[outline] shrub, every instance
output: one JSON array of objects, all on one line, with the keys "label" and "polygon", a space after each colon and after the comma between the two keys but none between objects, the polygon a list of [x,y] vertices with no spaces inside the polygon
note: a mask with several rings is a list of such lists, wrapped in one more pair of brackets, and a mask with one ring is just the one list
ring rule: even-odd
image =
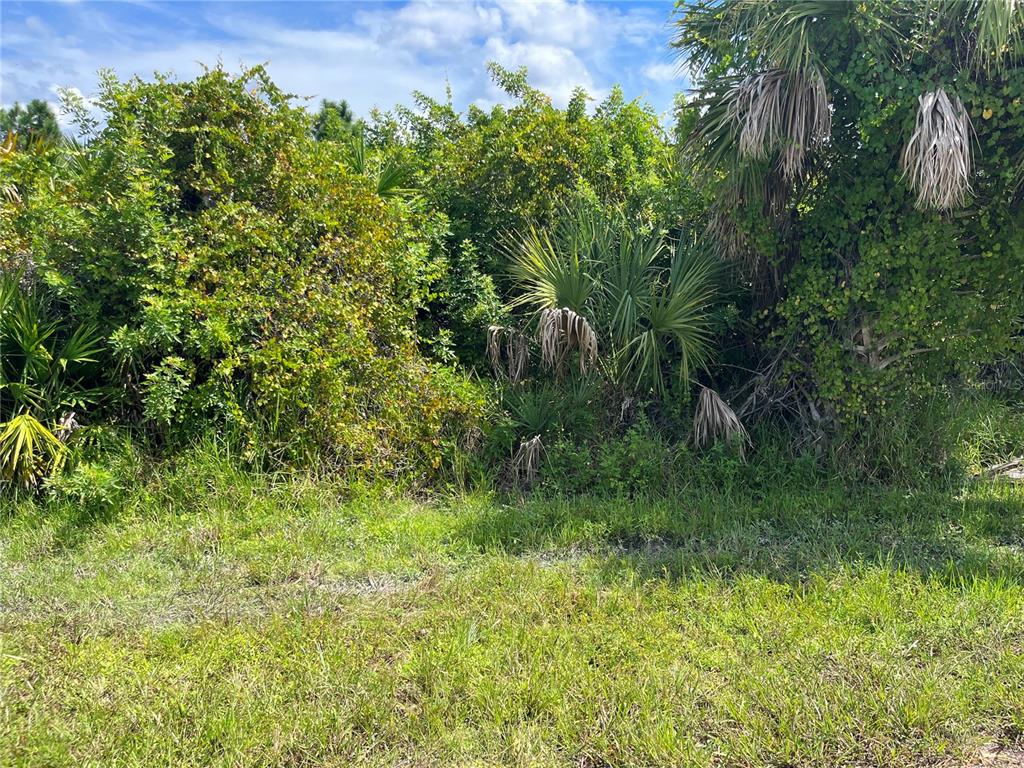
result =
[{"label": "shrub", "polygon": [[[437,247],[438,259],[446,265],[435,291],[445,297],[430,304],[424,318],[431,324],[449,330],[461,360],[471,364],[479,362],[483,346],[482,329],[499,319],[489,286],[480,284],[493,277],[500,295],[508,288],[508,264],[501,240],[509,230],[525,231],[529,225],[548,226],[557,218],[567,198],[582,197],[597,207],[621,209],[632,225],[645,232],[690,227],[701,204],[685,169],[674,162],[674,145],[653,109],[639,101],[627,101],[618,87],[592,109],[587,108],[591,98],[579,88],[565,110],[554,107],[549,97],[529,85],[525,70],[510,71],[492,63],[491,76],[512,102],[486,111],[472,105],[463,115],[451,105],[416,93],[416,109],[399,107],[394,113],[378,114],[368,130],[376,144],[411,149],[420,168],[419,187],[425,206],[444,215],[447,230]],[[487,318],[481,327],[474,318]]]},{"label": "shrub", "polygon": [[12,226],[27,242],[43,281],[59,286],[74,315],[107,324],[118,363],[114,380],[124,394],[121,418],[144,423],[162,441],[179,445],[212,426],[269,438],[294,461],[321,461],[350,472],[434,472],[441,461],[443,440],[474,419],[478,406],[458,379],[422,358],[417,346],[415,311],[422,297],[423,250],[403,235],[405,209],[379,194],[380,180],[351,170],[350,146],[311,138],[310,118],[257,67],[233,77],[218,67],[189,82],[103,80],[99,102],[105,113],[105,126],[82,148],[67,148],[65,158],[26,178],[24,205]]}]

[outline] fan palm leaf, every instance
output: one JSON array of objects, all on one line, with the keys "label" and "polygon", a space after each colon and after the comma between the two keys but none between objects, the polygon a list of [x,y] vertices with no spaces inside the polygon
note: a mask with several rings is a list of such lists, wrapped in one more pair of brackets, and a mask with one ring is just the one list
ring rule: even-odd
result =
[{"label": "fan palm leaf", "polygon": [[558,248],[547,231],[539,231],[532,225],[526,233],[513,239],[510,264],[511,274],[520,294],[512,302],[512,307],[527,307],[539,312],[545,309],[568,308],[577,313],[585,313],[590,299],[594,292],[595,284],[586,258],[589,249],[582,246],[582,238],[567,249]]},{"label": "fan palm leaf", "polygon": [[66,449],[63,443],[45,426],[33,416],[25,412],[14,417],[0,427],[0,475],[6,482],[19,484],[26,488],[35,486],[41,478],[59,469],[64,460]]},{"label": "fan palm leaf", "polygon": [[738,443],[741,455],[745,446],[751,443],[750,437],[746,429],[734,411],[714,390],[704,387],[699,395],[693,421],[693,441],[697,447],[704,448],[721,441]]}]

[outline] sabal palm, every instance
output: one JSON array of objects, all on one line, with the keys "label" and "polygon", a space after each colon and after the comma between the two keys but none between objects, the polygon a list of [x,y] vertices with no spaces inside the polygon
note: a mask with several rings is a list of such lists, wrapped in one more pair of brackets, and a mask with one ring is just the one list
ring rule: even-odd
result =
[{"label": "sabal palm", "polygon": [[[745,198],[760,193],[759,182],[768,177],[772,194],[783,194],[801,177],[807,155],[829,142],[834,82],[817,48],[833,36],[834,25],[850,25],[852,14],[857,14],[863,28],[872,30],[879,48],[897,56],[900,50],[918,45],[914,28],[926,39],[929,30],[958,30],[959,54],[974,72],[997,70],[1024,57],[1024,4],[1019,0],[950,0],[841,3],[830,0],[724,0],[715,3],[697,2],[682,4],[675,44],[698,79],[698,104],[703,112],[691,140],[694,161],[712,169],[730,169],[734,197]],[[918,126],[901,158],[906,176],[922,208],[948,208],[964,203],[971,183],[970,123],[950,83],[922,94]]]},{"label": "sabal palm", "polygon": [[[520,294],[512,301],[512,308],[526,308],[539,317],[538,329],[543,348],[551,326],[543,321],[556,311],[570,312],[588,325],[597,346],[600,368],[612,383],[630,390],[650,389],[662,394],[666,388],[666,373],[673,367],[684,380],[710,360],[712,319],[711,310],[716,293],[713,259],[692,249],[679,251],[661,236],[637,234],[622,222],[586,209],[568,210],[551,232],[532,229],[515,241],[511,254],[512,273]],[[572,342],[572,335],[562,335],[567,342]]]}]

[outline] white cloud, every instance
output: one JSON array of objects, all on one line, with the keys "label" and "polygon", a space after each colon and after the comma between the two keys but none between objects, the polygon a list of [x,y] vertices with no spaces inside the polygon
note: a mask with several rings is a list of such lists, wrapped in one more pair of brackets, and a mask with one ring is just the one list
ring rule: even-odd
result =
[{"label": "white cloud", "polygon": [[374,33],[382,47],[403,51],[421,51],[450,54],[471,44],[473,40],[499,33],[503,24],[502,14],[498,8],[464,0],[453,2],[435,2],[431,0],[415,0],[397,9],[358,13],[355,18],[356,23],[365,29]]},{"label": "white cloud", "polygon": [[678,80],[681,76],[681,70],[679,66],[674,64],[660,62],[648,64],[643,70],[644,76],[651,80],[662,82],[668,82]]},{"label": "white cloud", "polygon": [[498,0],[498,4],[513,30],[531,41],[567,46],[585,47],[591,45],[600,30],[599,18],[595,10],[581,2],[569,2],[565,0],[545,0],[537,2],[524,2],[520,0]]}]

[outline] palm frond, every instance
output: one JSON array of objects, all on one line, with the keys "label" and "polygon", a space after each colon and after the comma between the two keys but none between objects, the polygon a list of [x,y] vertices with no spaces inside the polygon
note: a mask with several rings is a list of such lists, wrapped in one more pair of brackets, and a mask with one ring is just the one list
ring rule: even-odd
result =
[{"label": "palm frond", "polygon": [[11,418],[6,424],[0,425],[0,476],[7,482],[17,484],[27,488],[37,485],[39,480],[59,469],[65,459],[66,447],[47,427],[30,414],[22,413]]},{"label": "palm frond", "polygon": [[524,377],[527,369],[529,356],[528,341],[525,335],[516,329],[492,324],[488,329],[487,338],[487,356],[496,377],[507,377],[511,383],[516,384]]},{"label": "palm frond", "polygon": [[703,387],[699,396],[693,420],[693,442],[699,448],[705,448],[721,441],[738,444],[742,456],[745,446],[752,444],[748,432],[731,407],[712,389]]},{"label": "palm frond", "polygon": [[540,231],[531,226],[525,234],[513,238],[507,248],[510,253],[510,269],[512,277],[521,293],[512,303],[513,307],[528,307],[537,311],[548,309],[568,308],[577,313],[584,313],[595,288],[593,277],[589,274],[587,257],[589,245],[584,247],[582,238],[577,241],[576,246],[564,249],[556,247],[547,231]]},{"label": "palm frond", "polygon": [[920,95],[915,128],[902,153],[901,162],[904,177],[913,191],[917,193],[917,208],[946,210],[962,206],[968,199],[971,189],[972,158],[971,147],[972,126],[964,105],[955,94],[951,99],[942,87]]},{"label": "palm frond", "polygon": [[970,65],[975,71],[990,74],[1000,72],[1011,64],[1015,64],[1024,58],[1024,2],[1020,0],[932,0],[928,5],[929,14],[938,28],[960,31]]},{"label": "palm frond", "polygon": [[823,76],[815,66],[802,70],[771,70],[746,77],[729,94],[730,117],[738,128],[737,154],[741,159],[764,160],[777,153],[779,166],[785,179],[792,180],[801,173],[806,152],[822,145],[829,139],[831,128],[831,111]]},{"label": "palm frond", "polygon": [[528,489],[534,486],[538,478],[539,469],[544,446],[540,435],[535,435],[533,438],[522,440],[513,459],[513,472],[515,476],[517,485],[523,488]]},{"label": "palm frond", "polygon": [[573,353],[577,353],[580,374],[586,374],[597,361],[598,349],[598,337],[587,318],[566,307],[541,310],[538,320],[537,334],[543,363],[558,374],[563,373],[568,360]]},{"label": "palm frond", "polygon": [[638,318],[647,312],[653,300],[652,287],[654,280],[655,265],[665,250],[664,240],[659,237],[636,237],[627,231],[620,239],[619,247],[612,251],[611,263],[607,264],[601,280],[611,312],[610,322],[612,340],[618,344],[626,344],[635,330]]},{"label": "palm frond", "polygon": [[396,197],[409,194],[414,191],[409,183],[412,178],[415,168],[412,163],[404,162],[397,158],[389,157],[381,162],[374,175],[377,194],[384,198]]},{"label": "palm frond", "polygon": [[677,35],[672,45],[680,50],[691,71],[697,74],[708,72],[722,63],[724,52],[718,43],[722,40],[730,41],[730,52],[738,50],[733,64],[746,64],[756,69],[777,68],[792,70],[802,69],[814,63],[815,55],[813,40],[814,31],[831,19],[840,22],[850,12],[852,4],[825,0],[788,0],[784,3],[767,0],[721,0],[721,2],[683,2],[677,5]]},{"label": "palm frond", "polygon": [[976,39],[973,59],[976,67],[987,71],[1003,69],[1007,61],[1019,60],[1021,53],[1022,32],[1024,32],[1024,2],[1020,0],[975,0],[975,22],[974,26]]}]

